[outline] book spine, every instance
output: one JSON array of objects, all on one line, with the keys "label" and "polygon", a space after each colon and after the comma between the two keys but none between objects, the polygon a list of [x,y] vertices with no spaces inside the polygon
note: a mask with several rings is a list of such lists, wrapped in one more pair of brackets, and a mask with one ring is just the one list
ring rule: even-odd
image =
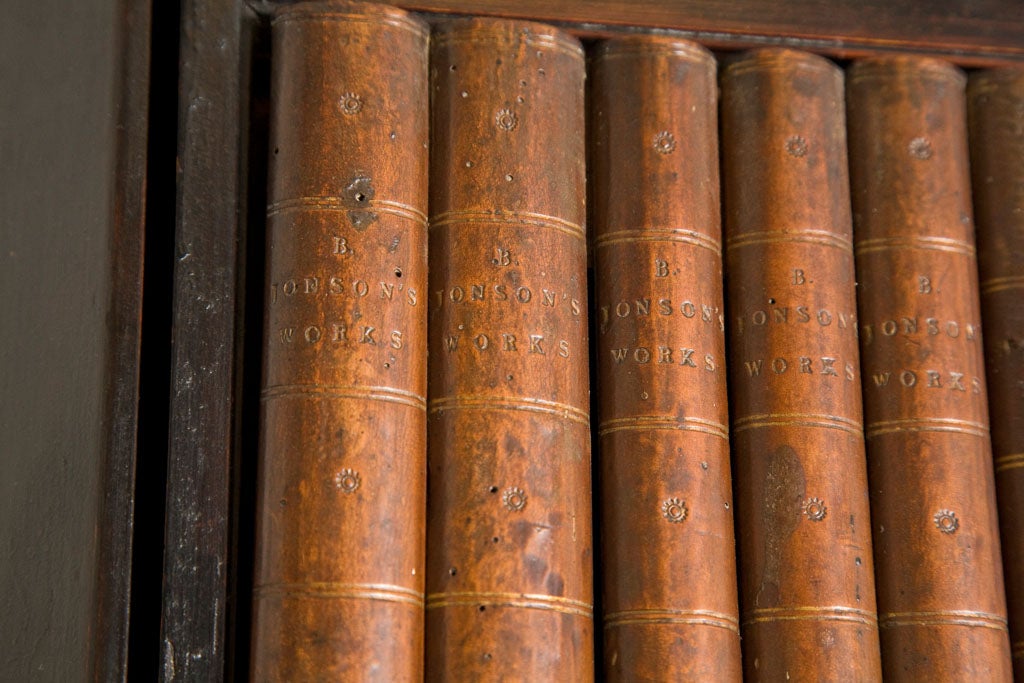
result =
[{"label": "book spine", "polygon": [[862,411],[842,71],[824,58],[791,50],[767,49],[745,54],[722,71],[722,144],[732,435],[736,482],[745,675],[753,680],[778,680],[809,675],[822,680],[881,680]]},{"label": "book spine", "polygon": [[1008,68],[978,72],[970,77],[968,88],[969,135],[975,212],[981,306],[993,452],[1012,655],[1015,679],[1024,681],[1024,307],[1020,306],[1024,288],[1024,172],[1021,165],[1024,158],[1024,70]]},{"label": "book spine", "polygon": [[697,45],[672,38],[647,36],[616,39],[600,44],[592,58],[590,149],[596,272],[596,355],[598,368],[604,651],[606,680],[741,680],[741,668],[728,433],[718,168],[716,64],[710,53]]},{"label": "book spine", "polygon": [[364,3],[305,3],[281,8],[273,20],[270,148],[261,460],[259,470],[252,668],[254,680],[416,681],[422,678],[425,555],[427,143],[428,135],[427,29],[424,23],[398,10]]},{"label": "book spine", "polygon": [[432,120],[429,321],[429,481],[426,660],[428,680],[587,680],[593,677],[593,624],[588,351],[584,209],[584,58],[579,42],[557,30],[538,24],[477,18],[438,25],[431,43]]},{"label": "book spine", "polygon": [[847,91],[865,412],[884,674],[887,680],[1010,680],[1011,674],[984,377],[977,274],[969,178],[964,74],[951,65],[925,57],[863,60],[850,68]]}]

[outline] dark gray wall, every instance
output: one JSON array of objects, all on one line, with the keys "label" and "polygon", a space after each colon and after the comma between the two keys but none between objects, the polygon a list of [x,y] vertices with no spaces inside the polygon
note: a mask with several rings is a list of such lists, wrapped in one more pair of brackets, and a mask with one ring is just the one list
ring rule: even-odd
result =
[{"label": "dark gray wall", "polygon": [[114,0],[8,2],[0,26],[0,681],[72,681],[88,679],[94,627],[97,544],[107,394],[105,373],[112,260],[109,247],[114,198],[117,20]]}]

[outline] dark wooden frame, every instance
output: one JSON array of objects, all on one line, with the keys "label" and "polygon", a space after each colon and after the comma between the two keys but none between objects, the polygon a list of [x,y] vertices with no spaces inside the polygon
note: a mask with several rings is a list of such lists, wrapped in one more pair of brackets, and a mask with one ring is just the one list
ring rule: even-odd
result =
[{"label": "dark wooden frame", "polygon": [[[258,366],[259,314],[245,288],[261,281],[262,273],[246,273],[246,253],[253,254],[263,245],[251,173],[261,174],[258,135],[250,136],[254,104],[251,95],[255,50],[265,39],[273,2],[189,0],[183,3],[179,124],[179,158],[173,318],[174,339],[171,383],[163,605],[160,673],[164,680],[211,680],[246,676],[246,569],[238,576],[238,558],[249,557],[242,501],[249,500],[241,473],[251,471],[254,454],[252,394],[244,389],[246,373]],[[731,0],[570,1],[556,4],[546,0],[421,1],[392,3],[429,13],[515,16],[557,23],[587,39],[640,30],[671,31],[721,51],[780,44],[843,59],[898,52],[940,56],[966,67],[1024,64],[1024,12],[1015,0],[840,0],[792,0],[786,3]]]}]

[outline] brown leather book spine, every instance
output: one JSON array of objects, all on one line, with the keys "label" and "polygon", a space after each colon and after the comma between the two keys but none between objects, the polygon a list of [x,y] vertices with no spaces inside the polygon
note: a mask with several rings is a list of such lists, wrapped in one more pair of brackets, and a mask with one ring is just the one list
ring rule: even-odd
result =
[{"label": "brown leather book spine", "polygon": [[710,53],[693,43],[665,37],[644,36],[615,39],[598,45],[592,57],[590,149],[596,272],[596,354],[598,369],[603,595],[604,669],[606,680],[741,680],[741,669],[726,388],[721,236],[718,171],[716,64]]},{"label": "brown leather book spine", "polygon": [[790,50],[770,49],[747,53],[722,71],[722,146],[732,432],[736,482],[745,676],[750,680],[786,680],[877,681],[881,678],[862,411],[842,71],[821,57]]},{"label": "brown leather book spine", "polygon": [[981,306],[993,452],[1012,655],[1015,678],[1024,682],[1024,306],[1020,305],[1024,292],[1024,70],[1010,68],[978,72],[969,77],[968,104],[973,195],[975,209]]},{"label": "brown leather book spine", "polygon": [[258,498],[252,667],[253,680],[415,681],[422,679],[425,561],[427,141],[428,137],[428,30],[422,22],[398,10],[364,3],[305,3],[281,8],[273,20],[271,112],[262,433]]},{"label": "brown leather book spine", "polygon": [[593,677],[593,625],[588,352],[584,210],[584,58],[579,42],[555,29],[532,23],[482,19],[448,22],[437,27],[431,42],[432,119],[429,318],[430,330],[428,571],[427,575],[427,680],[587,680]]},{"label": "brown leather book spine", "polygon": [[1007,681],[1011,675],[984,377],[978,287],[969,178],[964,74],[949,64],[927,58],[899,57],[864,61],[850,67],[847,92],[865,414],[884,675],[889,681],[956,680]]}]

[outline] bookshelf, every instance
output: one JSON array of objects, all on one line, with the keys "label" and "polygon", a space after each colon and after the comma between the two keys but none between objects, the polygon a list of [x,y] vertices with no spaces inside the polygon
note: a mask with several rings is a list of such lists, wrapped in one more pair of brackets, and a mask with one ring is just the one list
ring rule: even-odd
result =
[{"label": "bookshelf", "polygon": [[[0,460],[9,474],[0,481],[0,562],[4,578],[0,633],[14,633],[14,655],[0,664],[0,677],[120,680],[128,674],[166,680],[241,679],[247,672],[254,471],[257,433],[266,160],[270,2],[101,0],[88,10],[50,1],[19,9],[1,30],[4,63],[20,67],[1,72],[0,149],[7,151],[0,259],[0,321]],[[902,52],[936,56],[970,68],[1024,63],[1024,14],[1016,0],[859,2],[716,0],[621,2],[465,1],[393,3],[431,17],[452,14],[507,16],[555,23],[586,40],[640,31],[668,32],[723,53],[764,45],[790,46],[839,59]]]}]

